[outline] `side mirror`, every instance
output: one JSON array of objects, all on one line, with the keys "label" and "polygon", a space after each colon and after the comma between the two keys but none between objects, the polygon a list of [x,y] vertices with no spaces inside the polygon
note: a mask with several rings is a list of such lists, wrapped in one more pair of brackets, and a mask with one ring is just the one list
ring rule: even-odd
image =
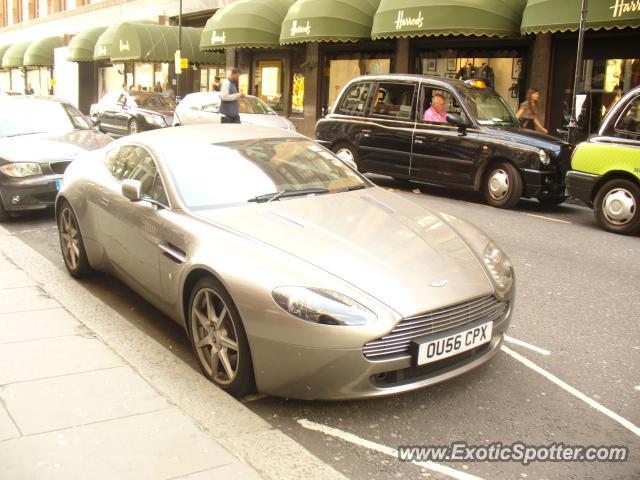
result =
[{"label": "side mirror", "polygon": [[122,195],[126,198],[133,202],[138,202],[142,200],[142,184],[139,180],[126,179],[122,181],[121,189],[122,187]]},{"label": "side mirror", "polygon": [[465,121],[460,114],[454,113],[449,113],[446,117],[447,123],[451,124],[460,128],[466,128],[466,125],[467,126]]}]

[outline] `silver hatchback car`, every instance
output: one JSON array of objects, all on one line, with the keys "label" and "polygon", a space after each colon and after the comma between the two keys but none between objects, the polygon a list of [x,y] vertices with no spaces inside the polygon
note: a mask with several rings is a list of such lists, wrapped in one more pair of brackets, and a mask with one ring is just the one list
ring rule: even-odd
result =
[{"label": "silver hatchback car", "polygon": [[465,221],[429,211],[375,185],[320,145],[300,135],[277,129],[225,124],[216,129],[194,126],[144,133],[124,138],[70,166],[57,200],[57,218],[63,256],[69,272],[77,278],[96,270],[111,272],[185,328],[205,376],[234,396],[257,390],[266,394],[307,399],[349,399],[393,394],[426,386],[457,376],[485,362],[498,351],[511,318],[515,293],[513,268],[506,255],[489,238]]}]

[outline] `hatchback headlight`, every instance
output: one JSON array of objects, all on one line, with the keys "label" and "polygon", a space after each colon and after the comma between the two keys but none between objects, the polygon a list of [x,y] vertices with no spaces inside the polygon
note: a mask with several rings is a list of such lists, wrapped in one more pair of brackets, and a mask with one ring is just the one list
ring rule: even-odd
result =
[{"label": "hatchback headlight", "polygon": [[539,152],[539,158],[542,164],[545,165],[549,165],[550,161],[550,157],[546,151],[542,149],[540,149]]},{"label": "hatchback headlight", "polygon": [[494,242],[490,241],[486,246],[482,258],[494,282],[496,291],[496,295],[500,300],[504,300],[512,288],[514,281],[513,267],[510,261],[504,252],[496,246]]},{"label": "hatchback headlight", "polygon": [[10,163],[0,167],[0,171],[9,176],[14,177],[26,177],[30,176],[41,175],[42,171],[41,167],[38,163],[32,162],[16,162],[14,163]]},{"label": "hatchback headlight", "polygon": [[300,319],[315,323],[328,325],[349,326],[367,325],[377,319],[376,315],[370,310],[354,300],[342,294],[328,290],[302,287],[277,287],[272,292],[273,299],[283,310]]}]

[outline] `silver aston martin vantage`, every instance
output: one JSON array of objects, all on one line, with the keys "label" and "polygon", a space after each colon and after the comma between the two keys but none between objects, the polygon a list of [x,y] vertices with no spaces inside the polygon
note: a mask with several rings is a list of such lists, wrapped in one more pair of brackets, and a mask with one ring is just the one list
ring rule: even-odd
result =
[{"label": "silver aston martin vantage", "polygon": [[55,205],[62,252],[69,273],[78,278],[97,270],[113,274],[185,328],[204,374],[217,385],[237,397],[256,390],[267,394],[306,399],[350,399],[394,394],[434,384],[469,371],[487,361],[498,351],[511,318],[515,293],[513,268],[508,258],[492,240],[464,220],[430,211],[376,186],[325,148],[298,134],[278,129],[233,125],[176,127],[126,137],[71,163]]}]

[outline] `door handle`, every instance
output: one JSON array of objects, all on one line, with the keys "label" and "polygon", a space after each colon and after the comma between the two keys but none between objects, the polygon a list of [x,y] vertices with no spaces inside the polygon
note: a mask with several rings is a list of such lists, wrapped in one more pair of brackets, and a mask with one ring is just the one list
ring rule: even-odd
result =
[{"label": "door handle", "polygon": [[415,143],[418,144],[423,144],[427,137],[417,136],[415,138]]},{"label": "door handle", "polygon": [[158,247],[163,253],[166,257],[178,264],[183,264],[186,260],[186,254],[187,253],[170,243],[162,244],[158,244]]},{"label": "door handle", "polygon": [[100,199],[100,203],[105,207],[110,207],[110,201],[103,197]]},{"label": "door handle", "polygon": [[362,130],[362,136],[365,137],[370,137],[371,131],[372,130]]}]

